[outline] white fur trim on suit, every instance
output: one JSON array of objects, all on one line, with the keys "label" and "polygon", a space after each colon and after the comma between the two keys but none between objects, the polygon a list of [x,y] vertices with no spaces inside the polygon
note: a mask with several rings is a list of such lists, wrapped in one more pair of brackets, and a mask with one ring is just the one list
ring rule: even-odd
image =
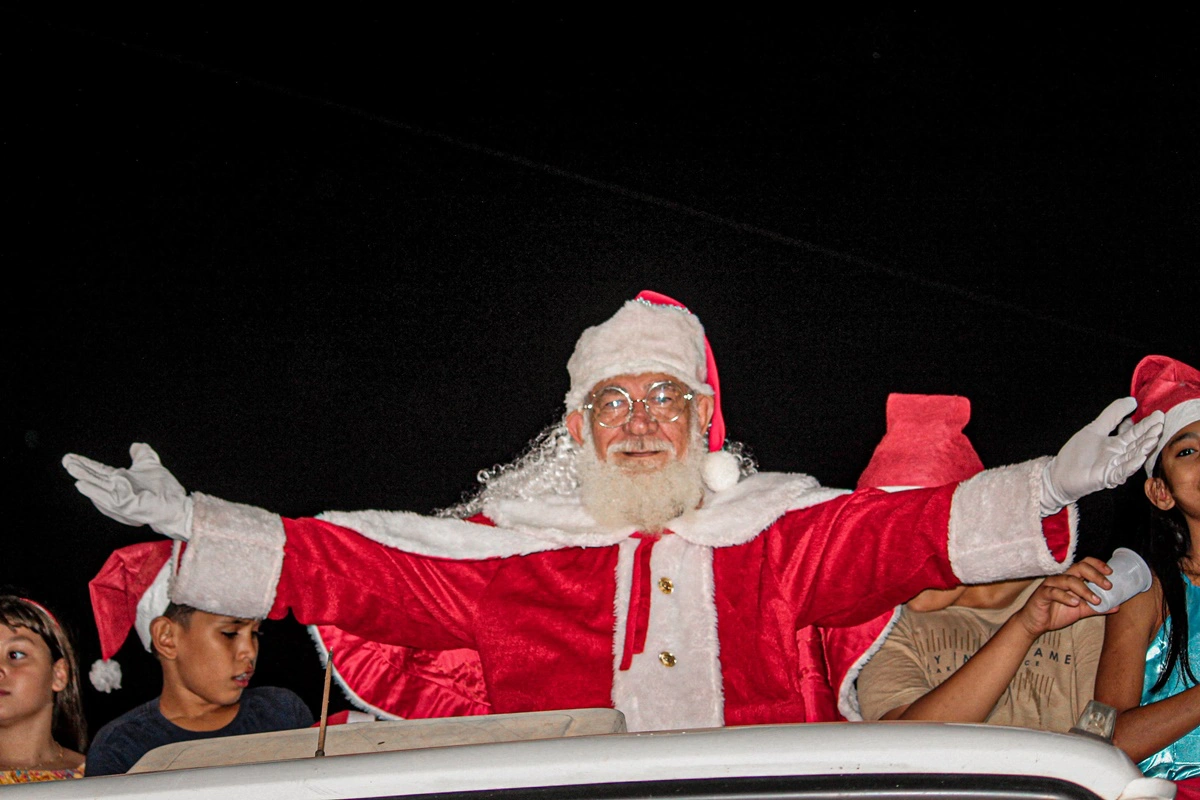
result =
[{"label": "white fur trim on suit", "polygon": [[610,319],[583,332],[567,365],[571,387],[565,399],[567,411],[581,409],[587,395],[597,383],[616,376],[649,373],[666,373],[683,381],[695,392],[712,396],[713,390],[706,382],[706,353],[703,328],[697,318],[682,308],[632,300],[627,302]]},{"label": "white fur trim on suit", "polygon": [[[535,501],[502,501],[486,505],[484,511],[498,526],[493,528],[459,520],[426,517],[409,512],[328,512],[320,518],[352,529],[381,544],[421,555],[466,559],[520,555],[567,546],[589,547],[608,546],[627,539],[633,529],[601,529],[576,498],[551,497]],[[966,583],[1059,573],[1072,562],[1076,545],[1077,513],[1069,506],[1070,532],[1069,557],[1061,563],[1055,561],[1044,544],[1039,506],[1042,459],[983,472],[960,485],[955,493],[950,515],[949,554],[955,574]],[[252,618],[264,617],[271,605],[282,565],[285,538],[281,518],[263,510],[196,493],[193,532],[176,581],[174,600],[207,610]],[[848,493],[844,490],[824,488],[808,475],[757,472],[724,492],[707,495],[702,506],[670,522],[668,527],[683,540],[706,547],[734,546],[750,541],[787,511],[807,508]]]},{"label": "white fur trim on suit", "polygon": [[861,705],[858,698],[856,684],[857,678],[868,661],[880,650],[888,636],[898,621],[903,611],[903,606],[897,606],[893,611],[890,619],[885,627],[864,653],[851,666],[838,689],[838,710],[848,721],[862,721]]},{"label": "white fur trim on suit", "polygon": [[499,556],[523,555],[553,549],[556,545],[556,540],[498,527],[494,528],[458,519],[423,516],[412,512],[371,510],[355,512],[330,511],[319,514],[318,519],[351,529],[376,542],[418,555],[462,559],[481,559]]},{"label": "white fur trim on suit", "polygon": [[[537,501],[506,501],[486,507],[484,512],[499,525],[494,528],[460,520],[427,517],[409,512],[326,512],[319,518],[348,528],[384,545],[425,556],[472,559],[529,554],[565,546],[591,547],[608,546],[627,539],[634,529],[601,529],[575,498],[552,497]],[[174,600],[209,611],[259,619],[269,611],[282,567],[285,538],[281,518],[265,510],[196,493],[193,529],[173,591]],[[810,476],[758,472],[724,492],[707,497],[705,506],[674,520],[669,527],[683,539],[702,546],[728,546],[748,541],[789,510],[808,507],[844,494],[844,490],[824,489]]]},{"label": "white fur trim on suit", "polygon": [[[823,488],[815,479],[808,475],[764,472],[749,476],[725,491],[706,495],[702,506],[671,521],[666,527],[691,543],[713,547],[737,545],[750,541],[786,512],[809,507],[846,494],[846,490]],[[507,500],[486,504],[483,512],[498,525],[537,540],[552,542],[562,546],[607,546],[623,540],[636,531],[632,527],[605,529],[600,527],[576,498],[554,497],[535,501]]]},{"label": "white fur trim on suit", "polygon": [[195,503],[191,538],[182,560],[173,591],[173,601],[211,612],[249,619],[265,618],[272,605],[283,563],[285,536],[281,518],[260,508],[230,502],[194,492]]},{"label": "white fur trim on suit", "polygon": [[964,583],[983,583],[1008,579],[1061,573],[1073,562],[1077,541],[1077,511],[1074,505],[1068,506],[1069,540],[1067,557],[1061,562],[1057,561],[1045,545],[1040,508],[1042,473],[1048,458],[1042,458],[1009,466],[986,470],[960,484],[954,493],[950,514],[948,557],[955,575]]},{"label": "white fur trim on suit", "polygon": [[[353,530],[374,541],[412,553],[434,557],[469,559],[522,555],[563,546],[600,547],[619,543],[636,531],[633,527],[601,528],[577,498],[550,496],[533,500],[503,500],[486,503],[482,512],[498,527],[483,526],[462,520],[428,517],[410,512],[367,511],[322,513],[318,518]],[[710,546],[727,546],[748,542],[787,511],[806,508],[848,493],[844,490],[824,488],[808,475],[777,473],[755,473],[724,492],[706,496],[703,506],[672,521],[667,527],[690,542]]]},{"label": "white fur trim on suit", "polygon": [[[321,513],[319,519],[354,530],[372,541],[419,555],[463,559],[477,559],[529,554],[566,546],[588,547],[609,546],[629,538],[633,528],[601,528],[576,499],[555,496],[535,501],[504,501],[486,506],[483,512],[499,526],[491,527],[456,519],[428,517],[409,512],[366,511]],[[258,618],[269,610],[282,566],[284,538],[281,518],[264,510],[196,493],[193,532],[176,581],[174,597],[179,602],[215,612]],[[789,510],[808,507],[844,494],[844,490],[824,489],[810,476],[758,472],[724,492],[707,497],[705,506],[674,520],[669,527],[692,544],[724,546],[747,542]]]},{"label": "white fur trim on suit", "polygon": [[[655,543],[650,562],[651,595],[648,631],[644,652],[633,657],[630,670],[620,671],[637,540],[628,539],[619,545],[615,607],[617,622],[614,639],[613,703],[625,716],[629,731],[714,727],[723,726],[723,688],[720,664],[711,548],[696,545],[669,533]],[[668,595],[658,585],[660,578],[669,578],[673,588]],[[663,652],[675,656],[674,666],[667,667],[659,657]]]}]

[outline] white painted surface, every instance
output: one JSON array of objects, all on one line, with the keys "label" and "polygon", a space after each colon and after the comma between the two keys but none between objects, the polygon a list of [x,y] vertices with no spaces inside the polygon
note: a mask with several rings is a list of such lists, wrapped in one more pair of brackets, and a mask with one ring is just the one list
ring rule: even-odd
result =
[{"label": "white painted surface", "polygon": [[450,747],[98,778],[21,787],[11,798],[175,798],[182,800],[252,796],[256,800],[359,797],[579,784],[750,776],[889,774],[993,774],[1039,776],[1075,782],[1106,800],[1173,797],[1174,787],[1168,782],[1145,778],[1120,751],[1104,743],[1082,737],[992,726],[925,723],[831,723],[623,734]]}]

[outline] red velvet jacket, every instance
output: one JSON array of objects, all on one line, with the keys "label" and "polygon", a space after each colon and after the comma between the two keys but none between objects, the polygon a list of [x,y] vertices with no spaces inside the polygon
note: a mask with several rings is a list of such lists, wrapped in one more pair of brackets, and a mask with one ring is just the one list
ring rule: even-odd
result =
[{"label": "red velvet jacket", "polygon": [[[439,650],[477,650],[488,704],[496,713],[616,705],[631,718],[631,729],[697,725],[814,721],[837,719],[829,677],[836,688],[849,665],[842,662],[864,651],[873,632],[847,647],[845,636],[831,662],[812,626],[840,628],[868,623],[926,588],[948,588],[964,580],[988,578],[1015,546],[998,530],[995,552],[970,565],[951,564],[956,485],[902,493],[858,492],[785,513],[749,540],[725,546],[684,541],[684,535],[596,546],[562,547],[511,557],[456,559],[415,555],[361,536],[350,529],[316,519],[284,520],[287,546],[270,616],[292,613],[303,622],[375,642],[382,657],[394,646]],[[1044,521],[1038,545],[1064,567],[1073,541],[1064,513]],[[378,664],[346,683],[371,706],[389,693],[386,686],[364,687],[361,682],[388,680]],[[694,585],[694,603],[672,617],[671,605]],[[339,671],[353,674],[356,668],[335,658]],[[665,590],[662,579],[683,584]]]}]

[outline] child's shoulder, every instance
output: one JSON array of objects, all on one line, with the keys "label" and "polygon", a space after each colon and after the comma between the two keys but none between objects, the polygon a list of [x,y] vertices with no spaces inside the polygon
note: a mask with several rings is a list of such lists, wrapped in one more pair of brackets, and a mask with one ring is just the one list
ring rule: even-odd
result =
[{"label": "child's shoulder", "polygon": [[302,698],[292,691],[282,687],[264,686],[249,688],[243,693],[241,701],[242,709],[239,719],[256,732],[279,730],[309,726],[313,724],[312,712]]},{"label": "child's shoulder", "polygon": [[284,704],[303,705],[304,701],[293,691],[284,687],[268,686],[247,688],[242,697],[242,703],[261,704]]},{"label": "child's shoulder", "polygon": [[96,735],[95,740],[97,742],[117,732],[122,732],[148,726],[158,726],[164,719],[158,711],[159,698],[157,697],[127,711],[103,725]]},{"label": "child's shoulder", "polygon": [[156,746],[172,741],[172,736],[177,730],[158,711],[158,697],[126,712],[100,728],[87,752],[86,774],[93,776],[124,773],[146,752]]}]

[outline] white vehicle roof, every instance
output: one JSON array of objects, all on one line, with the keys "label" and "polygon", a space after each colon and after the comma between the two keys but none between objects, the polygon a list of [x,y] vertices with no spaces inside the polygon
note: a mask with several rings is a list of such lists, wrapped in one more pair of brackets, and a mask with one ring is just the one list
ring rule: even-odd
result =
[{"label": "white vehicle roof", "polygon": [[[1107,743],[1081,736],[993,726],[932,723],[830,723],[762,726],[647,733],[625,733],[438,747],[147,773],[29,785],[12,792],[12,799],[41,797],[156,798],[212,798],[251,797],[255,800],[314,798],[404,797],[488,791],[487,797],[641,797],[670,795],[687,797],[902,798],[1100,798],[1106,800],[1174,797],[1172,782],[1144,778],[1127,756]],[[372,724],[351,726],[365,734]],[[575,787],[571,792],[537,787]]]}]

